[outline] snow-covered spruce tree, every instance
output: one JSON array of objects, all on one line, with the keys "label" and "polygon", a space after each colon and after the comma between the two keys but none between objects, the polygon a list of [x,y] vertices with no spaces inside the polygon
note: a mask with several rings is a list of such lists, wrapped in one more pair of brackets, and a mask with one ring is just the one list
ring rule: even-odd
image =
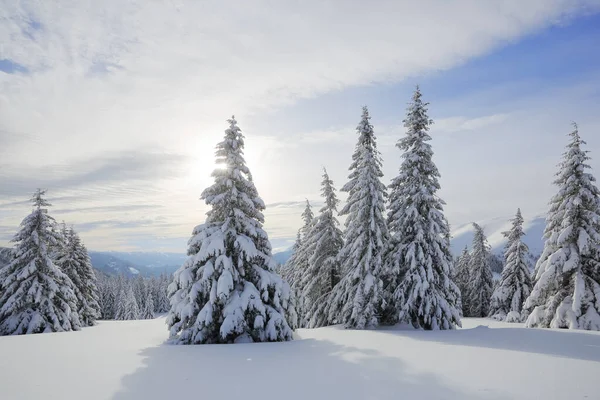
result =
[{"label": "snow-covered spruce tree", "polygon": [[525,234],[522,226],[524,221],[519,208],[512,222],[512,228],[503,234],[508,240],[505,249],[505,265],[503,268],[500,281],[495,289],[491,299],[491,303],[490,316],[495,319],[510,322],[522,322],[522,315],[523,303],[530,293],[532,288],[531,273],[529,269],[528,256],[528,246],[521,240]]},{"label": "snow-covered spruce tree", "polygon": [[327,310],[329,301],[329,296],[334,287],[338,283],[340,276],[339,253],[343,245],[342,232],[339,228],[339,223],[335,217],[339,201],[336,196],[333,182],[324,168],[321,194],[324,199],[324,205],[321,209],[309,234],[306,238],[303,250],[309,258],[308,265],[303,274],[301,281],[302,290],[301,297],[304,301],[305,313],[305,319],[308,327],[312,328],[325,326],[329,323]]},{"label": "snow-covered spruce tree", "polygon": [[22,221],[20,230],[12,240],[15,244],[12,261],[0,271],[0,335],[12,335],[79,330],[80,325],[72,281],[54,263],[49,254],[50,247],[57,245],[57,232],[53,230],[54,220],[48,213],[47,207],[51,205],[44,199],[45,191],[38,189],[33,196],[32,200],[34,207],[33,212]]},{"label": "snow-covered spruce tree", "polygon": [[293,290],[294,284],[294,278],[296,261],[299,255],[299,251],[302,246],[302,241],[301,228],[297,232],[297,236],[291,250],[291,255],[285,263],[281,269],[281,274],[284,279],[288,282]]},{"label": "snow-covered spruce tree", "polygon": [[543,253],[536,267],[535,285],[525,304],[525,308],[530,312],[526,322],[527,327],[561,328],[595,330],[600,330],[600,192],[594,183],[596,179],[586,170],[590,166],[586,163],[590,158],[582,147],[585,143],[579,136],[578,128],[574,124],[574,130],[570,135],[571,139],[564,154],[555,183],[559,189],[557,194],[552,198],[544,236],[546,240]]},{"label": "snow-covered spruce tree", "polygon": [[423,103],[421,92],[417,86],[407,112],[407,116],[403,123],[407,130],[406,136],[399,140],[396,146],[404,152],[399,174],[390,184],[390,197],[387,224],[392,236],[389,250],[386,254],[386,266],[393,276],[389,283],[395,290],[393,294],[398,320],[426,330],[451,329],[460,324],[460,291],[451,279],[453,260],[449,245],[449,226],[443,213],[444,202],[436,195],[440,187],[438,179],[440,175],[432,159],[433,153],[430,143],[429,128],[432,123],[427,114],[427,103]]},{"label": "snow-covered spruce tree", "polygon": [[99,303],[101,311],[100,319],[107,320],[114,319],[115,313],[116,315],[117,297],[118,291],[116,285],[116,279],[98,271],[96,272],[97,284],[99,291]]},{"label": "snow-covered spruce tree", "polygon": [[172,306],[167,319],[172,341],[179,344],[189,344],[282,341],[292,340],[292,331],[286,319],[290,296],[290,286],[275,272],[276,262],[272,259],[269,239],[262,227],[264,204],[259,196],[243,156],[244,137],[236,121],[232,116],[223,141],[217,145],[217,162],[221,167],[213,171],[214,183],[202,193],[202,197],[210,208],[205,223],[196,227],[189,242],[188,259],[176,273],[169,289]]},{"label": "snow-covered spruce tree", "polygon": [[469,268],[470,262],[470,254],[466,245],[461,254],[457,259],[455,263],[454,271],[453,275],[453,279],[457,286],[460,292],[461,296],[461,308],[462,315],[468,315],[469,302],[468,289],[468,284],[471,276]]},{"label": "snow-covered spruce tree", "polygon": [[63,235],[65,239],[64,246],[57,261],[57,266],[70,278],[73,283],[73,289],[77,299],[77,310],[82,326],[93,326],[100,316],[99,293],[96,283],[96,278],[87,249],[76,232],[71,228],[63,230]]},{"label": "snow-covered spruce tree", "polygon": [[153,319],[155,318],[154,309],[155,308],[153,296],[151,292],[148,292],[147,296],[144,303],[144,307],[140,316],[141,319]]},{"label": "snow-covered spruce tree", "polygon": [[341,270],[341,280],[333,289],[329,303],[328,320],[333,323],[343,323],[346,328],[364,329],[378,326],[382,307],[384,307],[383,278],[385,274],[383,263],[383,255],[389,236],[384,216],[384,208],[387,195],[385,186],[381,181],[383,174],[381,170],[382,162],[376,143],[373,127],[369,121],[370,117],[367,108],[364,106],[361,120],[357,128],[359,138],[351,162],[349,180],[341,190],[348,193],[348,200],[340,215],[348,215],[345,223],[344,244],[340,252]]},{"label": "snow-covered spruce tree", "polygon": [[139,306],[135,297],[134,292],[131,281],[128,281],[123,287],[118,297],[119,301],[117,307],[117,311],[115,317],[116,320],[136,320],[140,318],[140,311]]},{"label": "snow-covered spruce tree", "polygon": [[489,263],[489,259],[490,247],[488,243],[482,227],[475,223],[472,223],[475,231],[472,246],[472,251],[469,258],[469,271],[471,275],[468,285],[467,291],[468,301],[468,307],[466,316],[473,317],[487,317],[489,313],[491,296],[493,292],[493,275]]},{"label": "snow-covered spruce tree", "polygon": [[156,288],[155,297],[156,300],[155,305],[155,312],[160,313],[167,313],[170,309],[170,301],[168,295],[168,287],[172,280],[172,275],[162,274],[158,280]]},{"label": "snow-covered spruce tree", "polygon": [[302,292],[301,281],[302,277],[308,265],[308,256],[304,249],[306,240],[314,223],[314,216],[310,202],[309,202],[307,198],[305,208],[301,216],[304,222],[303,226],[299,229],[296,242],[295,241],[293,254],[287,262],[284,269],[284,277],[295,292]]},{"label": "snow-covered spruce tree", "polygon": [[294,328],[295,326],[304,327],[306,324],[305,314],[306,316],[305,301],[301,294],[303,290],[302,281],[302,277],[308,266],[310,255],[306,250],[306,242],[310,234],[313,225],[315,221],[310,202],[306,198],[306,206],[301,216],[304,223],[302,227],[298,230],[297,238],[292,255],[286,264],[284,270],[283,277],[290,285],[292,293],[290,300],[290,304],[289,311],[296,315],[297,321],[290,315],[287,322]]}]

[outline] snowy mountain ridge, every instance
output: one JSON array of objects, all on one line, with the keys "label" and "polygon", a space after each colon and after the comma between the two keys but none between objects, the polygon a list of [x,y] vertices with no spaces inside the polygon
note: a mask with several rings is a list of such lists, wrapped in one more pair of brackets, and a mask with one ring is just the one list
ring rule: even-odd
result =
[{"label": "snowy mountain ridge", "polygon": [[186,258],[186,256],[173,253],[132,252],[122,252],[110,251],[106,252],[90,251],[89,253],[93,267],[109,275],[117,275],[122,274],[126,276],[134,276],[138,275],[147,276],[156,276],[164,273],[171,274],[178,269]]},{"label": "snowy mountain ridge", "polygon": [[[477,222],[484,230],[486,236],[491,247],[493,255],[502,255],[506,244],[506,239],[502,233],[510,229],[512,216],[503,216]],[[525,220],[523,227],[525,234],[523,241],[529,248],[530,253],[536,258],[541,254],[544,245],[543,234],[546,224],[545,215],[537,215],[532,218]],[[454,255],[458,255],[466,245],[470,249],[474,234],[474,229],[471,222],[460,226],[452,230],[451,248]]]}]

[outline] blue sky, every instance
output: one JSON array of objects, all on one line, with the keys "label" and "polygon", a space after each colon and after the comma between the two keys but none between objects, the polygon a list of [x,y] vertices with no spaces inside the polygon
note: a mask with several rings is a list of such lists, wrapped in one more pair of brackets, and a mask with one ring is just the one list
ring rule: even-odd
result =
[{"label": "blue sky", "polygon": [[233,9],[224,2],[181,2],[170,6],[106,1],[87,9],[76,4],[51,5],[34,2],[0,3],[0,76],[0,243],[5,245],[30,207],[24,201],[37,186],[48,187],[55,217],[75,225],[90,248],[100,250],[141,250],[184,251],[192,228],[203,221],[206,208],[198,198],[203,188],[210,184],[214,147],[226,127],[225,120],[234,112],[247,137],[247,159],[267,208],[266,227],[276,249],[287,247],[296,235],[304,197],[319,205],[320,168],[326,166],[338,188],[345,182],[362,105],[369,106],[384,161],[385,184],[395,175],[401,158],[394,144],[403,132],[401,122],[414,85],[420,84],[435,124],[432,130],[435,159],[442,174],[442,197],[452,226],[512,215],[519,206],[527,219],[543,214],[553,190],[551,182],[573,120],[577,120],[592,156],[592,168],[600,170],[600,117],[597,113],[600,89],[600,2],[561,0],[493,3],[471,1],[375,2],[368,7],[362,2],[307,2],[300,8],[293,2],[268,3],[256,0]]}]

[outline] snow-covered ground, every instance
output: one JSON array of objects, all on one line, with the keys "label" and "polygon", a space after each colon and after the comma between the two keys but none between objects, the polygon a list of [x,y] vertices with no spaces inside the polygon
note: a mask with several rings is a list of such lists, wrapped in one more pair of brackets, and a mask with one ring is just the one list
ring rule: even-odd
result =
[{"label": "snow-covered ground", "polygon": [[167,335],[164,318],[145,321],[102,322],[97,326],[77,332],[8,337],[0,337],[0,398],[9,400],[24,399],[214,399],[462,399],[600,399],[600,333],[525,329],[519,326],[480,319],[464,319],[464,329],[456,331],[432,332],[404,330],[348,331],[334,327],[311,330],[298,330],[296,341],[283,343],[188,346],[163,345]]}]

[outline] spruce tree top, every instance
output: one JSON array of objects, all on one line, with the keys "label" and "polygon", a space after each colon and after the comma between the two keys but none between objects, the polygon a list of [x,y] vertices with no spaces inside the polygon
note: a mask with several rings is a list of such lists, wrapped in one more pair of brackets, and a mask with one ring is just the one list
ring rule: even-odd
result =
[{"label": "spruce tree top", "polygon": [[352,220],[368,216],[362,214],[369,211],[360,209],[368,205],[377,207],[383,204],[386,196],[386,187],[379,180],[384,176],[381,170],[382,164],[380,153],[377,149],[376,140],[373,127],[370,122],[370,116],[366,105],[362,110],[361,120],[357,128],[359,136],[349,169],[351,172],[349,176],[349,181],[343,186],[341,190],[349,193],[349,198],[347,203],[340,212],[340,215],[350,215],[346,222],[346,226],[351,225]]},{"label": "spruce tree top", "polygon": [[[48,214],[47,207],[52,206],[44,197],[47,190],[37,189],[31,199],[34,210],[21,223],[22,228],[14,237],[11,241],[16,243],[14,250],[15,258],[23,256],[23,251],[29,251],[33,248],[40,248],[40,254],[47,254],[49,250],[46,245],[54,246],[57,245],[60,239],[59,234],[53,229],[56,225],[55,219]],[[40,235],[44,235],[45,240],[41,240]]]},{"label": "spruce tree top", "polygon": [[[508,231],[501,233],[506,237],[508,242],[505,247],[505,253],[507,253],[513,243],[520,240],[525,234],[523,230],[523,226],[524,220],[522,216],[520,208],[516,212],[515,218],[511,220],[512,224],[512,228]],[[527,247],[523,242],[521,248],[525,247],[525,251],[529,251]]]},{"label": "spruce tree top", "polygon": [[321,213],[327,213],[331,215],[337,211],[337,207],[339,202],[335,193],[336,189],[335,189],[333,181],[329,176],[326,169],[323,167],[323,179],[321,184],[322,186],[321,192],[322,196],[325,200],[325,204],[323,206],[320,210]]},{"label": "spruce tree top", "polygon": [[301,216],[304,222],[304,227],[305,227],[309,226],[312,221],[314,217],[310,203],[308,199],[306,199],[306,203],[305,208]]},{"label": "spruce tree top", "polygon": [[[394,204],[400,201],[406,206],[413,204],[427,204],[440,211],[445,203],[434,195],[440,188],[438,180],[440,176],[438,169],[432,160],[433,152],[431,145],[427,142],[432,139],[428,133],[430,125],[434,122],[428,116],[427,103],[422,102],[422,95],[418,86],[417,86],[408,109],[407,118],[403,121],[407,131],[406,136],[399,140],[396,146],[404,152],[399,175],[395,178],[390,186],[392,190],[390,201],[391,207],[389,218],[390,224],[389,229],[394,232],[398,227],[394,224],[402,222],[402,214],[406,211],[401,209],[394,209]],[[402,186],[402,191],[395,191],[396,186]],[[447,223],[444,221],[445,230],[449,231]],[[431,212],[431,210],[416,210],[420,212]],[[438,216],[443,219],[443,215]],[[438,232],[443,234],[446,232]]]},{"label": "spruce tree top", "polygon": [[217,145],[216,157],[216,164],[222,166],[213,171],[212,175],[215,180],[213,185],[204,190],[201,197],[212,208],[207,213],[207,223],[215,221],[229,221],[235,225],[230,228],[242,231],[248,230],[255,235],[261,236],[261,232],[257,230],[264,221],[263,211],[265,207],[264,203],[259,196],[246,163],[243,155],[244,137],[233,115],[228,121],[230,125],[226,131],[224,140]]}]

